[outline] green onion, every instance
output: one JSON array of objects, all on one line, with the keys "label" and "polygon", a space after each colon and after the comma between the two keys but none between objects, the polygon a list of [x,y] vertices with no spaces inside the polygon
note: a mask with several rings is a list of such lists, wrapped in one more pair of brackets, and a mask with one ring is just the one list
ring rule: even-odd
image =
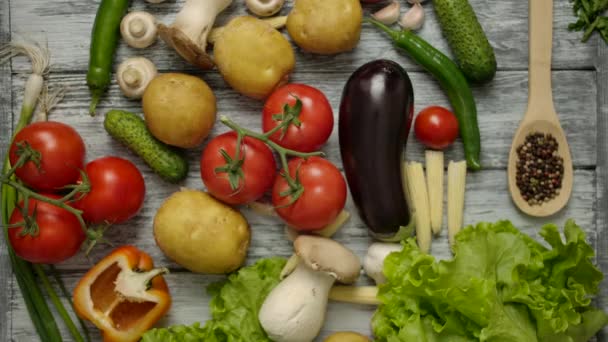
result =
[{"label": "green onion", "polygon": [[[63,341],[62,337],[53,315],[48,305],[34,274],[35,269],[47,292],[74,338],[78,341],[84,341],[50,283],[46,275],[39,265],[33,265],[17,257],[8,239],[8,227],[11,214],[17,201],[17,192],[15,188],[2,183],[0,196],[1,200],[0,209],[1,219],[4,229],[4,235],[12,267],[31,319],[41,340],[47,342]],[[44,75],[48,70],[50,59],[49,50],[33,42],[23,40],[13,42],[0,48],[0,65],[17,55],[25,55],[32,61],[32,73],[26,83],[19,121],[14,130],[14,135],[27,125],[31,119],[44,86]],[[2,170],[2,174],[7,174],[11,169],[8,150]],[[43,111],[47,111],[61,95],[49,98],[50,105],[44,106]],[[10,179],[15,179],[13,174]]]}]

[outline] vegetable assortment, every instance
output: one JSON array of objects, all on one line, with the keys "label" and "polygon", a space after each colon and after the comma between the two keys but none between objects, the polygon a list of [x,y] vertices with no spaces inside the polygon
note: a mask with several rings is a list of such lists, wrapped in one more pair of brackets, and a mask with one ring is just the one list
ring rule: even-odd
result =
[{"label": "vegetable assortment", "polygon": [[[433,0],[433,5],[443,32],[455,57],[455,62],[414,33],[426,20],[422,1],[408,0],[411,6],[402,14],[397,0],[375,11],[371,19],[363,19],[363,3],[378,3],[374,0],[298,0],[287,15],[263,19],[248,15],[231,18],[226,25],[212,29],[216,17],[232,4],[232,0],[187,0],[171,25],[161,24],[147,12],[128,12],[129,0],[101,0],[93,28],[87,82],[92,96],[91,115],[110,84],[114,53],[120,37],[134,49],[151,47],[158,35],[188,63],[206,70],[215,67],[226,83],[237,92],[260,102],[260,131],[243,127],[222,114],[218,120],[228,132],[215,132],[219,99],[202,77],[158,71],[153,62],[140,56],[126,59],[117,67],[116,80],[125,97],[141,101],[143,116],[117,109],[105,113],[104,128],[111,137],[146,163],[164,181],[178,184],[187,178],[190,168],[187,151],[201,147],[199,185],[183,187],[166,198],[155,213],[151,232],[157,247],[169,260],[194,273],[225,274],[227,278],[208,287],[212,317],[208,322],[152,328],[171,308],[172,296],[165,278],[168,268],[155,268],[151,256],[134,246],[122,245],[92,266],[73,289],[72,306],[77,315],[98,327],[105,341],[125,342],[136,341],[244,341],[307,342],[316,338],[324,325],[329,299],[378,306],[371,322],[376,341],[586,341],[608,323],[608,314],[590,306],[603,275],[591,262],[594,255],[582,229],[571,220],[566,223],[563,242],[556,225],[544,225],[540,233],[547,244],[538,243],[506,221],[463,228],[467,168],[479,171],[481,148],[476,105],[469,84],[491,82],[496,72],[495,54],[468,0]],[[46,114],[63,93],[59,89],[41,105],[43,122],[29,123],[43,86],[49,51],[18,44],[0,51],[0,61],[24,51],[35,63],[2,176],[2,220],[13,267],[36,329],[43,341],[61,341],[59,330],[34,276],[34,271],[75,341],[90,340],[84,323],[82,336],[40,265],[66,262],[86,244],[86,253],[104,240],[104,230],[133,219],[147,202],[145,178],[132,161],[112,155],[86,161],[85,141],[71,126],[46,120]],[[414,84],[399,63],[381,58],[362,65],[345,82],[340,101],[337,127],[343,171],[326,158],[324,148],[334,129],[334,113],[329,99],[315,86],[289,82],[297,61],[293,45],[277,30],[285,25],[292,42],[305,52],[326,55],[350,52],[359,43],[363,21],[371,23],[435,77],[449,99],[452,110],[434,105],[419,111],[414,123],[415,138],[425,147],[426,164],[402,160],[414,117]],[[241,210],[244,205],[283,223],[294,252],[288,260],[275,257],[244,266],[256,228]],[[373,242],[363,264],[355,253],[331,238],[351,216],[345,208],[349,191],[370,236],[386,242]],[[447,236],[455,258],[439,262],[431,255],[433,239],[443,231],[444,196],[447,201]],[[285,1],[245,1],[252,14],[264,17],[278,13]],[[575,0],[575,11],[582,19],[571,28],[603,31],[601,11],[584,21],[582,4]],[[443,151],[461,136],[466,160],[447,162],[447,182]],[[334,333],[324,341],[369,341],[368,336],[346,331]],[[358,281],[362,267],[377,286],[345,286]],[[395,23],[402,27],[401,32],[387,26]],[[213,44],[213,57],[206,51]]]}]

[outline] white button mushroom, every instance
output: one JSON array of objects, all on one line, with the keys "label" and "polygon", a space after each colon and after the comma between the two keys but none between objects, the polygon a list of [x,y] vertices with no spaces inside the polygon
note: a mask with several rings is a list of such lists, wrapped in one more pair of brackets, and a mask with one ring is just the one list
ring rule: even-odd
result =
[{"label": "white button mushroom", "polygon": [[157,75],[157,68],[149,59],[142,57],[135,57],[124,60],[118,67],[116,74],[117,82],[121,90],[126,97],[134,99],[138,99],[142,97],[148,85]]},{"label": "white button mushroom", "polygon": [[212,58],[206,53],[207,41],[208,35],[212,28],[217,15],[228,7],[232,2],[232,0],[187,0],[183,7],[177,15],[172,25],[166,26],[163,24],[159,24],[159,33],[161,37],[167,44],[171,46],[188,62],[203,69],[211,69],[214,65]]},{"label": "white button mushroom", "polygon": [[294,249],[299,258],[298,265],[292,273],[274,288],[265,300],[259,312],[259,321],[271,340],[278,342],[310,342],[317,336],[324,323],[329,291],[336,280],[342,283],[354,283],[358,278],[360,271],[360,261],[348,248],[328,238],[303,235],[297,238],[294,243]]},{"label": "white button mushroom", "polygon": [[271,16],[279,12],[283,5],[285,0],[245,0],[246,5],[251,12],[257,15],[262,17]]},{"label": "white button mushroom", "polygon": [[386,279],[383,273],[384,260],[391,252],[397,252],[402,250],[401,244],[397,243],[374,242],[369,247],[366,255],[364,259],[363,267],[367,275],[373,279],[377,285],[385,283]]},{"label": "white button mushroom", "polygon": [[146,12],[140,11],[134,11],[126,15],[121,22],[120,29],[122,37],[129,46],[136,48],[145,48],[151,45],[156,41],[157,35],[157,31],[156,20],[154,16]]}]

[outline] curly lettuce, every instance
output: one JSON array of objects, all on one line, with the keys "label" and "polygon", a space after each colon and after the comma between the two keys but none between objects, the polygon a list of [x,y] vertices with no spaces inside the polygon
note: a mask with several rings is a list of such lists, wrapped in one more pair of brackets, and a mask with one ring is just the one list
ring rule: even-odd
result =
[{"label": "curly lettuce", "polygon": [[241,269],[236,273],[230,275],[226,281],[212,284],[206,289],[212,297],[210,304],[212,318],[202,328],[198,322],[190,326],[180,325],[165,328],[153,329],[145,333],[142,337],[142,342],[267,342],[271,342],[260,325],[258,319],[258,312],[268,294],[280,282],[280,273],[287,260],[278,257],[259,260],[253,265]]},{"label": "curly lettuce", "polygon": [[403,242],[403,251],[393,253],[387,257],[383,268],[388,282],[380,287],[378,297],[382,303],[371,321],[377,341],[461,342],[468,341],[584,342],[608,323],[608,316],[602,311],[591,307],[591,298],[596,294],[603,275],[591,262],[594,255],[593,248],[586,242],[583,230],[570,220],[564,227],[564,242],[556,225],[545,225],[540,232],[550,249],[517,230],[510,222],[483,223],[463,229],[456,237],[453,260],[437,261],[433,256],[420,252],[413,238]]}]

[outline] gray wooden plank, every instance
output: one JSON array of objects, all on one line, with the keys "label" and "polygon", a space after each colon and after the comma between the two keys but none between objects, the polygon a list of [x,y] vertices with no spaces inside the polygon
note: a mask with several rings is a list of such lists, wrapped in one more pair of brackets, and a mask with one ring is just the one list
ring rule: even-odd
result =
[{"label": "gray wooden plank", "polygon": [[[48,35],[50,47],[54,54],[55,70],[86,71],[91,28],[99,0],[76,1],[70,0],[44,1],[31,0],[13,1],[13,32],[38,32],[43,31]],[[528,57],[527,31],[528,17],[528,1],[478,0],[470,0],[496,51],[498,66],[502,69],[526,69]],[[368,61],[379,57],[396,59],[401,58],[408,69],[421,69],[415,64],[391,47],[389,40],[366,23],[362,33],[361,43],[355,51],[334,56],[322,56],[298,53],[296,69],[310,72],[342,70],[351,70]],[[595,56],[595,46],[580,43],[581,32],[569,32],[566,27],[574,18],[568,0],[555,1],[554,34],[554,50],[553,66],[559,69],[592,69]],[[190,69],[178,56],[161,42],[148,49],[136,51],[121,43],[118,53],[119,59],[136,54],[141,54],[154,60],[161,70]],[[170,23],[183,4],[184,0],[177,0],[155,5],[148,4],[141,1],[133,3],[132,8],[150,11],[163,22]],[[430,2],[425,3],[427,19],[420,35],[445,52],[449,52],[446,41],[442,36]],[[246,13],[245,7],[236,2],[217,20],[221,24],[233,15]],[[15,70],[21,70],[28,67],[23,60],[14,63]],[[280,12],[287,15],[292,1],[288,1],[288,5]]]},{"label": "gray wooden plank", "polygon": [[[608,46],[601,40],[596,38],[598,43],[597,72],[598,95],[597,140],[597,208],[600,209],[597,213],[597,228],[598,232],[597,255],[597,259],[600,266],[605,275],[608,275],[608,165]],[[605,279],[601,287],[601,296],[599,302],[604,309],[608,311],[608,280]],[[598,335],[600,341],[608,341],[608,328],[606,328]]]},{"label": "gray wooden plank", "polygon": [[[525,111],[527,100],[527,71],[502,71],[497,74],[495,81],[486,86],[474,87],[474,94],[477,101],[479,122],[482,138],[482,164],[488,168],[505,168],[511,139]],[[595,145],[596,89],[594,73],[590,71],[557,71],[552,74],[556,107],[571,147],[573,160],[576,167],[595,167],[596,151],[590,147]],[[92,119],[87,113],[90,97],[83,73],[68,74],[52,73],[50,81],[56,84],[63,84],[70,87],[65,99],[52,114],[51,118],[76,126],[89,147],[88,155],[91,159],[106,152],[106,146],[112,141],[102,130],[103,114]],[[262,102],[246,98],[229,89],[217,73],[204,73],[203,77],[214,90],[218,99],[218,113],[227,115],[236,121],[251,128],[260,128]],[[337,116],[342,89],[350,73],[334,72],[321,79],[315,74],[296,72],[293,81],[305,83],[318,87],[326,94],[334,110],[335,122],[334,133],[323,150],[331,160],[340,159],[337,131]],[[425,72],[409,72],[415,91],[415,106],[416,112],[429,105],[437,104],[449,107],[449,102],[433,78]],[[141,112],[140,102],[126,99],[114,83],[107,96],[102,99],[97,112],[101,114],[112,108]],[[412,132],[407,147],[408,153],[414,158],[423,159],[424,147],[416,142]],[[463,159],[462,144],[458,142],[446,152],[450,159]],[[20,94],[25,77],[16,76],[13,83],[13,90]],[[214,128],[213,135],[227,129],[219,123]],[[191,161],[195,160],[200,148],[193,151]]]},{"label": "gray wooden plank", "polygon": [[[548,220],[532,219],[517,211],[510,202],[506,184],[506,173],[502,170],[494,170],[468,175],[464,220],[466,224],[504,219],[509,219],[524,232],[538,239],[539,226],[547,222],[554,222],[559,225],[563,224],[567,218],[574,218],[585,230],[592,245],[595,245],[596,238],[594,225],[595,219],[595,170],[575,170],[575,184],[571,201],[566,209]],[[174,299],[173,310],[158,325],[189,324],[198,321],[204,321],[209,318],[208,305],[209,297],[204,294],[204,287],[210,282],[222,279],[218,276],[194,274],[176,268],[175,264],[166,259],[154,244],[150,223],[156,209],[160,202],[176,188],[157,185],[150,191],[143,213],[126,224],[114,227],[109,231],[108,238],[117,245],[126,244],[134,244],[151,255],[157,266],[164,265],[170,267],[174,270],[167,278],[170,289]],[[249,264],[261,258],[275,255],[287,257],[291,254],[291,245],[284,237],[281,226],[276,219],[260,217],[248,211],[244,211],[253,228],[253,239],[248,258]],[[369,333],[369,319],[374,308],[341,304],[331,304],[329,310],[323,336],[335,331],[351,330]],[[371,240],[361,222],[355,215],[334,238],[347,246],[362,258]],[[21,297],[17,296],[12,303],[14,323],[14,338],[19,341],[35,341],[29,320],[25,319],[26,312]],[[82,256],[78,256],[59,266],[63,272],[67,287],[71,291],[78,279],[90,267],[90,263]],[[450,256],[445,228],[440,237],[433,241],[432,253],[439,258],[446,258]],[[91,254],[91,261],[95,262],[109,252],[108,247],[98,249]],[[358,284],[370,284],[369,279],[363,277]],[[353,210],[352,203],[348,202],[348,209]],[[146,180],[149,185],[149,174]]]},{"label": "gray wooden plank", "polygon": [[[0,235],[0,341],[8,341],[12,335],[12,317],[11,313],[8,309],[13,292],[12,288],[13,284],[13,276],[11,266],[10,258],[8,254],[6,242],[3,231]],[[5,152],[10,140],[12,129],[12,107],[11,68],[9,62],[4,65],[0,65],[0,163],[4,164]],[[0,46],[8,43],[11,39],[10,26],[10,0],[0,2]],[[4,228],[0,228],[0,232]]]},{"label": "gray wooden plank", "polygon": [[[496,221],[502,219],[508,219],[532,236],[538,238],[538,228],[545,222],[563,223],[568,218],[574,218],[588,233],[591,241],[595,241],[595,170],[575,170],[575,185],[572,197],[566,209],[548,220],[530,218],[518,211],[512,204],[507,189],[506,170],[488,170],[469,175],[467,181],[467,193],[464,222],[469,225],[482,221]],[[142,166],[147,188],[147,194],[143,209],[136,217],[124,224],[113,226],[107,231],[106,236],[114,245],[132,244],[146,251],[160,264],[170,265],[171,269],[181,269],[178,265],[174,264],[164,256],[154,241],[152,222],[155,214],[163,200],[182,186],[197,189],[204,189],[197,172],[191,173],[189,178],[182,184],[175,185],[159,182],[158,177]],[[252,240],[248,256],[249,262],[268,256],[287,256],[291,254],[291,246],[284,233],[284,225],[278,218],[264,217],[248,209],[242,209],[243,213],[252,227]],[[362,257],[371,241],[364,224],[356,213],[356,209],[349,197],[346,207],[353,215],[340,232],[334,238],[347,245]],[[57,266],[64,271],[85,270],[91,266],[91,261],[99,260],[109,250],[106,245],[92,251],[90,260],[80,254]],[[445,230],[440,238],[434,243],[432,253],[443,258],[449,254]],[[116,150],[117,154],[129,158],[129,154]]]},{"label": "gray wooden plank", "polygon": [[[172,308],[166,316],[158,322],[157,326],[162,327],[181,324],[189,325],[196,322],[204,322],[210,317],[209,304],[210,298],[205,291],[206,286],[223,278],[218,276],[209,276],[180,272],[175,272],[165,276],[170,289],[173,301]],[[323,331],[316,341],[320,342],[322,338],[334,332],[347,330],[360,332],[371,336],[370,320],[375,308],[374,306],[354,305],[330,302]],[[33,342],[39,340],[30,326],[21,300],[17,300],[12,303],[15,321],[15,333],[13,337],[13,341],[22,341]],[[72,290],[81,275],[80,273],[70,273],[63,276],[67,287]],[[94,341],[101,341],[101,337],[98,331],[92,324],[88,323]],[[64,341],[73,341],[62,325]],[[344,314],[348,315],[349,319],[344,319]]]}]

